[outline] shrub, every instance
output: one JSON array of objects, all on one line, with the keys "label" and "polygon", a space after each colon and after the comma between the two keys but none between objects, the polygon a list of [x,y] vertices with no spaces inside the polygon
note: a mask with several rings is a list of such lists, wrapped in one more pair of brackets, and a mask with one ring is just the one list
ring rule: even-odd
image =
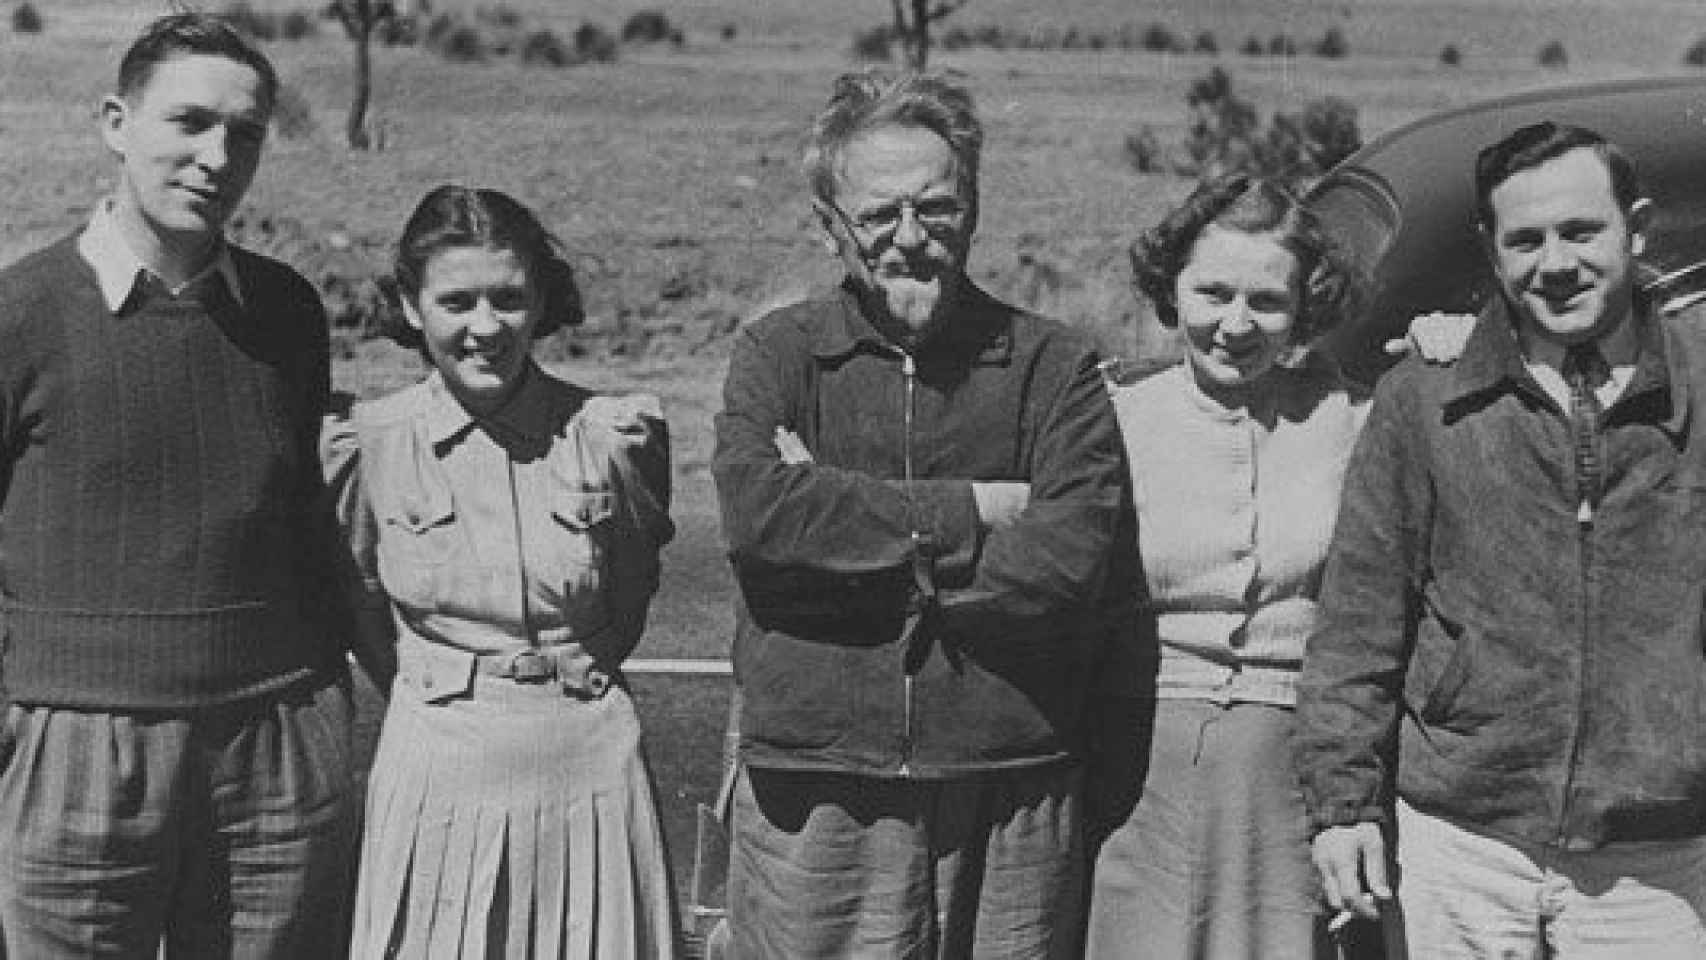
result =
[{"label": "shrub", "polygon": [[299,89],[288,84],[281,84],[271,115],[271,123],[278,136],[285,140],[295,140],[309,136],[315,131],[316,125],[311,106]]},{"label": "shrub", "polygon": [[313,19],[306,13],[300,10],[293,10],[283,15],[279,22],[279,35],[281,39],[294,41],[308,38],[316,34],[317,30]]},{"label": "shrub", "polygon": [[1276,34],[1268,41],[1267,51],[1270,55],[1290,57],[1295,57],[1298,51],[1295,41],[1285,34]]},{"label": "shrub", "polygon": [[892,60],[891,38],[889,29],[883,25],[856,33],[852,39],[851,52],[856,60],[868,62],[886,62]]},{"label": "shrub", "polygon": [[971,46],[974,38],[968,31],[956,26],[945,32],[940,38],[939,45],[945,51],[957,51]]},{"label": "shrub", "polygon": [[573,36],[574,49],[577,56],[581,61],[606,63],[615,61],[617,57],[617,42],[615,37],[601,26],[591,22],[586,22],[577,28]]},{"label": "shrub", "polygon": [[1440,51],[1439,60],[1442,65],[1455,67],[1460,65],[1462,60],[1462,55],[1458,47],[1452,44],[1448,44]]},{"label": "shrub", "polygon": [[1240,46],[1240,51],[1243,55],[1250,56],[1262,56],[1266,51],[1264,46],[1260,40],[1254,37],[1250,37]]},{"label": "shrub", "polygon": [[1700,67],[1706,67],[1706,36],[1695,42],[1688,50],[1684,57],[1684,63],[1689,66]]},{"label": "shrub", "polygon": [[1329,28],[1314,48],[1317,55],[1323,58],[1338,59],[1346,57],[1349,52],[1349,45],[1342,30],[1337,25]]},{"label": "shrub", "polygon": [[1562,69],[1568,66],[1568,54],[1561,41],[1554,39],[1543,45],[1537,53],[1537,63],[1542,67],[1550,69]]},{"label": "shrub", "polygon": [[549,30],[538,30],[528,35],[521,45],[520,56],[522,64],[555,67],[565,67],[573,65],[575,59],[573,51],[558,35]]},{"label": "shrub", "polygon": [[1158,23],[1152,23],[1144,31],[1139,42],[1143,50],[1153,52],[1178,52],[1186,49],[1183,41],[1166,26]]},{"label": "shrub", "polygon": [[475,15],[477,22],[508,30],[518,29],[523,21],[520,13],[513,8],[503,4],[493,6],[477,8]]},{"label": "shrub", "polygon": [[275,39],[278,34],[278,25],[276,17],[257,11],[243,0],[239,0],[218,13],[217,17],[225,22],[238,32],[254,40],[266,41]]},{"label": "shrub", "polygon": [[1200,54],[1218,54],[1218,45],[1215,35],[1210,31],[1203,31],[1197,34],[1192,47],[1193,51]]},{"label": "shrub", "polygon": [[1158,173],[1165,172],[1163,161],[1163,149],[1159,138],[1152,126],[1144,124],[1134,133],[1127,135],[1124,142],[1124,148],[1128,160],[1139,173]]},{"label": "shrub", "polygon": [[1309,102],[1305,107],[1300,125],[1306,152],[1315,174],[1325,173],[1362,146],[1357,107],[1347,101],[1333,95]]},{"label": "shrub", "polygon": [[40,34],[44,28],[44,20],[33,4],[26,0],[12,11],[11,22],[13,31],[18,34]]},{"label": "shrub", "polygon": [[665,14],[656,10],[642,10],[631,15],[624,24],[621,30],[621,41],[626,42],[657,42],[671,38],[673,30]]},{"label": "shrub", "polygon": [[[1356,108],[1347,101],[1330,97],[1308,103],[1301,114],[1276,113],[1264,127],[1253,104],[1235,95],[1230,75],[1218,66],[1193,82],[1186,96],[1189,115],[1187,138],[1171,164],[1175,173],[1201,177],[1240,172],[1282,180],[1298,185],[1325,172],[1362,145]],[[1129,162],[1142,173],[1161,169],[1165,152],[1151,129],[1145,127],[1126,138],[1125,149]]]},{"label": "shrub", "polygon": [[461,63],[483,62],[487,56],[487,46],[484,38],[479,30],[469,25],[459,24],[452,27],[437,45],[436,50],[441,57],[452,62]]},{"label": "shrub", "polygon": [[735,24],[731,23],[724,23],[720,29],[719,33],[721,40],[727,42],[735,40],[737,36],[737,28]]},{"label": "shrub", "polygon": [[420,22],[415,16],[393,16],[381,19],[376,26],[374,37],[381,43],[387,46],[412,46],[420,41]]},{"label": "shrub", "polygon": [[441,13],[430,21],[424,35],[424,43],[430,49],[436,50],[440,49],[445,41],[458,25],[456,20],[448,14]]}]

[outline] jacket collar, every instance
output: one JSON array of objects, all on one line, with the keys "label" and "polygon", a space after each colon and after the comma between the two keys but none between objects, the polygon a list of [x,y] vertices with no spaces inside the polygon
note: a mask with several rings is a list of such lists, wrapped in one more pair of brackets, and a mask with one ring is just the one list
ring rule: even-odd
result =
[{"label": "jacket collar", "polygon": [[[1483,310],[1454,370],[1453,389],[1445,402],[1451,407],[1478,395],[1505,390],[1523,391],[1538,398],[1546,395],[1529,373],[1518,340],[1515,318],[1506,298],[1496,295]],[[1635,373],[1618,401],[1619,406],[1648,393],[1660,394],[1669,407],[1658,424],[1670,433],[1679,435],[1688,423],[1688,378],[1680,366],[1682,353],[1667,343],[1671,336],[1646,297],[1637,294],[1632,321],[1637,324],[1638,354]]]},{"label": "jacket collar", "polygon": [[[118,316],[131,301],[138,288],[152,273],[125,240],[119,228],[113,211],[114,201],[109,197],[97,204],[88,225],[78,239],[78,251],[94,272],[105,303],[110,313]],[[210,276],[218,278],[239,307],[244,304],[242,285],[228,244],[221,239],[211,264],[184,285],[184,289]],[[175,296],[182,292],[181,288],[172,292]]]},{"label": "jacket collar", "polygon": [[[963,284],[960,298],[936,335],[925,343],[918,353],[935,357],[964,357],[974,363],[997,365],[1008,363],[1012,355],[1011,308],[995,300],[967,279]],[[829,360],[845,357],[861,349],[892,355],[900,353],[900,348],[880,332],[868,316],[852,280],[847,278],[837,289],[833,302],[835,314],[813,332],[811,351],[817,358]]]}]

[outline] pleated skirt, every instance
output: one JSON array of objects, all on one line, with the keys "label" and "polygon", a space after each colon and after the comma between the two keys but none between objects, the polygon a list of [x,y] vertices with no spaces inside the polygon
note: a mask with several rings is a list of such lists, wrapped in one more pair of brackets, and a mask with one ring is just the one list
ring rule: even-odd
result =
[{"label": "pleated skirt", "polygon": [[507,960],[669,960],[677,955],[677,918],[665,850],[632,701],[619,686],[594,702],[565,697],[556,684],[521,684],[478,676],[471,696],[438,703],[427,701],[401,677],[388,708],[369,782],[351,955],[355,958],[503,958]]}]

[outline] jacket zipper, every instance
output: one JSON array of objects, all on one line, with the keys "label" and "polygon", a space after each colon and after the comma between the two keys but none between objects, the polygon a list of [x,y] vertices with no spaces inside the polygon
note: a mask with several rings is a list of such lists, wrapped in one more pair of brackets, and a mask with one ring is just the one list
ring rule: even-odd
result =
[{"label": "jacket zipper", "polygon": [[[908,499],[912,498],[914,491],[913,444],[914,416],[914,396],[916,367],[913,355],[903,350],[900,355],[904,386],[903,436],[903,479]],[[903,648],[903,725],[899,771],[902,777],[911,775],[910,762],[914,745],[914,690],[915,678],[905,662],[907,651]],[[911,535],[916,551],[920,538],[920,532],[913,528]]]}]

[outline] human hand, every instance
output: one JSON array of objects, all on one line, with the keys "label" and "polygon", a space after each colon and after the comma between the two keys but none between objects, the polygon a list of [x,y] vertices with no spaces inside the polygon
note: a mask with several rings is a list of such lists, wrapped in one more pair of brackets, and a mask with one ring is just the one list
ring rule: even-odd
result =
[{"label": "human hand", "polygon": [[774,435],[774,442],[783,463],[792,465],[815,462],[812,454],[798,435],[782,426],[777,426]]},{"label": "human hand", "polygon": [[1312,845],[1312,859],[1321,877],[1324,897],[1331,910],[1368,919],[1379,919],[1379,901],[1391,900],[1392,892],[1388,881],[1385,845],[1379,825],[1370,821],[1351,825],[1331,827],[1317,834]]},{"label": "human hand", "polygon": [[602,395],[590,397],[583,406],[581,416],[593,429],[616,434],[624,442],[634,444],[643,443],[650,432],[645,420],[662,420],[662,412],[656,397],[644,394],[622,396]]},{"label": "human hand", "polygon": [[1011,525],[1028,505],[1030,488],[1028,483],[1015,481],[972,482],[972,490],[980,522],[987,528],[993,529]]},{"label": "human hand", "polygon": [[1383,348],[1387,354],[1397,356],[1414,352],[1430,364],[1442,365],[1451,363],[1461,356],[1477,319],[1475,315],[1434,311],[1413,317],[1405,336],[1386,341]]}]

